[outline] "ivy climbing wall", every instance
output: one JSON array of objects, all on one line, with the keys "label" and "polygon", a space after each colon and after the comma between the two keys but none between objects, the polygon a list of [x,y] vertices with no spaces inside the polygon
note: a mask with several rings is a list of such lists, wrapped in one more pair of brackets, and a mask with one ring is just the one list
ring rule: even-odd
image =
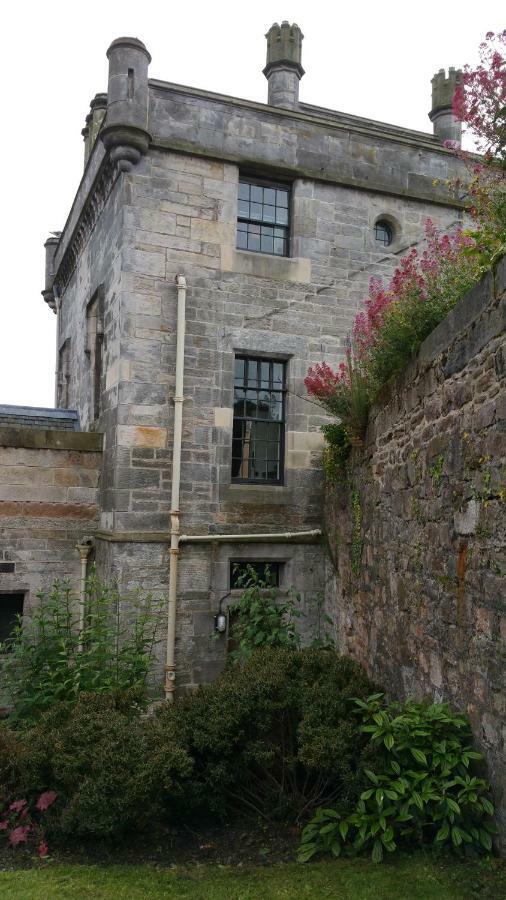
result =
[{"label": "ivy climbing wall", "polygon": [[505,687],[506,591],[506,267],[504,259],[494,275],[487,275],[425,341],[415,359],[372,411],[364,447],[353,451],[346,481],[327,490],[326,524],[329,546],[328,607],[340,649],[358,659],[392,697],[430,697],[468,712],[477,740],[487,756],[489,776],[495,790],[502,839],[506,844],[506,696]]}]

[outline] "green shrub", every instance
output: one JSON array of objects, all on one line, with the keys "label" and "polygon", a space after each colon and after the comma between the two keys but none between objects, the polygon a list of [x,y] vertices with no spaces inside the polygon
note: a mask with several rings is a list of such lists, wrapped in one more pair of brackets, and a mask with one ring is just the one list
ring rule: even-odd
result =
[{"label": "green shrub", "polygon": [[38,603],[29,618],[19,623],[8,643],[8,652],[4,658],[3,675],[6,691],[14,708],[13,720],[34,721],[44,711],[61,701],[74,702],[81,692],[107,692],[145,686],[150,673],[161,615],[160,606],[150,597],[128,600],[130,620],[124,621],[123,602],[117,592],[94,577],[87,580],[84,618],[80,621],[78,601],[67,583],[55,582],[50,594],[38,594]]},{"label": "green shrub", "polygon": [[492,847],[492,838],[495,828],[490,818],[493,812],[488,783],[473,771],[476,760],[482,759],[482,755],[473,750],[470,726],[465,716],[451,712],[446,705],[413,702],[384,704],[380,693],[356,702],[362,718],[361,732],[370,735],[372,754],[364,773],[369,782],[352,813],[344,816],[339,809],[320,808],[303,833],[298,859],[305,862],[317,853],[328,852],[338,857],[342,852],[354,853],[370,848],[373,861],[380,862],[385,851],[393,853],[398,847],[425,844],[490,851]]},{"label": "green shrub", "polygon": [[321,427],[325,441],[322,460],[324,470],[328,482],[333,483],[340,483],[346,481],[347,475],[347,463],[352,447],[347,429],[344,424],[328,423]]},{"label": "green shrub", "polygon": [[231,663],[242,662],[250,657],[253,651],[262,647],[283,647],[295,649],[300,645],[300,636],[296,627],[296,620],[302,616],[298,605],[301,596],[291,588],[283,597],[279,588],[272,583],[269,567],[266,568],[265,578],[261,577],[252,565],[247,565],[244,574],[238,579],[242,592],[241,597],[230,608],[230,612],[234,617],[231,633],[232,638],[237,642],[238,648],[230,654]]},{"label": "green shrub", "polygon": [[0,723],[0,809],[11,795],[11,794],[20,783],[22,775],[23,765],[22,759],[23,747],[20,737],[4,723]]},{"label": "green shrub", "polygon": [[361,668],[349,658],[340,658],[332,648],[310,648],[302,650],[265,648],[252,653],[243,666],[230,668],[215,683],[199,688],[194,694],[161,711],[158,722],[160,746],[183,745],[194,762],[193,774],[185,795],[186,812],[191,808],[201,814],[206,812],[223,816],[236,812],[294,820],[305,819],[320,803],[336,803],[346,812],[353,806],[363,785],[360,762],[362,748],[367,742],[353,713],[352,696],[368,696],[372,686]]},{"label": "green shrub", "polygon": [[42,715],[37,723],[24,737],[24,782],[30,793],[49,787],[58,793],[58,803],[47,825],[49,833],[67,838],[84,837],[103,838],[120,836],[132,830],[140,830],[157,822],[162,814],[160,799],[162,790],[178,793],[182,779],[188,778],[192,765],[185,751],[169,742],[165,742],[163,760],[158,751],[154,720],[139,716],[138,698],[134,692],[115,696],[103,694],[81,694],[75,704],[58,704]]}]

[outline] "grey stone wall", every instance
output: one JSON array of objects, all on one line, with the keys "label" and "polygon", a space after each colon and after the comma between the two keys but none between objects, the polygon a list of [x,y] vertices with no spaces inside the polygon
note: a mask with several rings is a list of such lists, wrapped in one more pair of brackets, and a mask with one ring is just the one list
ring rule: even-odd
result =
[{"label": "grey stone wall", "polygon": [[101,436],[72,432],[0,427],[0,432],[0,561],[13,564],[14,572],[0,572],[0,593],[21,592],[25,594],[25,612],[36,602],[37,591],[49,589],[55,579],[70,579],[77,590],[81,568],[75,544],[85,536],[93,536],[98,526],[99,515],[98,492],[101,464]]},{"label": "grey stone wall", "polygon": [[[506,838],[506,695],[505,691],[506,585],[506,342],[506,267],[504,259],[495,276],[488,275],[450,314],[423,344],[419,354],[371,416],[365,449],[353,459],[351,484],[328,493],[326,527],[332,562],[329,571],[328,603],[340,649],[358,659],[392,697],[423,696],[446,702],[468,713],[476,738],[486,754],[490,778],[494,788],[503,843]],[[355,515],[351,504],[351,490],[355,492]]]}]

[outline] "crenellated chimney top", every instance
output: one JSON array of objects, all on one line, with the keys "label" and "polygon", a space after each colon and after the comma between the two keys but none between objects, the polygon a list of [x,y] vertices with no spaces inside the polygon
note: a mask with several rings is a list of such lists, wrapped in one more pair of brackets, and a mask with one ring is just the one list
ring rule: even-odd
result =
[{"label": "crenellated chimney top", "polygon": [[296,108],[298,104],[299,82],[304,74],[301,61],[303,33],[296,23],[291,24],[287,21],[283,21],[281,25],[274,23],[265,36],[267,40],[267,54],[266,65],[263,72],[268,81],[268,101],[269,105],[291,108]]},{"label": "crenellated chimney top", "polygon": [[452,108],[453,98],[461,77],[461,70],[450,67],[446,76],[445,69],[440,69],[433,77],[431,81],[432,87],[432,105],[429,114],[435,136],[439,137],[442,142],[449,141],[459,146],[461,145],[462,129],[460,121],[454,116]]}]

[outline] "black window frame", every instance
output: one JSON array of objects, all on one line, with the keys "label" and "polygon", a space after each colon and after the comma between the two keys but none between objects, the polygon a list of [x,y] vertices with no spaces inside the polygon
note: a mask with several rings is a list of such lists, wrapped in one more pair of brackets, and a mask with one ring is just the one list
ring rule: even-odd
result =
[{"label": "black window frame", "polygon": [[[231,484],[267,485],[278,486],[284,484],[285,441],[286,419],[286,394],[287,360],[274,357],[251,355],[243,353],[236,353],[234,360],[234,396],[232,438]],[[234,437],[237,422],[249,422],[276,423],[279,427],[279,441],[265,441],[265,443],[278,443],[278,479],[268,478],[246,477],[234,475],[234,460],[241,458],[234,455],[234,442],[243,439]],[[247,398],[245,394],[249,391],[256,391],[257,395],[263,392],[276,393],[280,395],[281,403],[281,418],[267,418],[244,415],[236,415],[236,403],[243,399],[245,404]],[[248,386],[249,364],[257,364],[257,385],[254,389]],[[261,368],[258,368],[262,363],[269,364],[269,388],[262,388]],[[274,388],[273,365],[280,365],[282,369],[282,377],[281,388]],[[245,362],[242,387],[238,387],[236,373],[236,364],[239,360]],[[244,392],[244,398],[238,398],[235,393],[240,390]],[[244,414],[246,409],[244,404]]]},{"label": "black window frame", "polygon": [[[394,229],[390,222],[384,219],[379,219],[374,226],[374,234],[375,242],[385,248],[391,246],[394,240]],[[386,237],[386,239],[378,235],[382,232]]]},{"label": "black window frame", "polygon": [[[268,179],[258,178],[254,176],[239,175],[236,229],[236,248],[242,251],[263,254],[280,258],[289,258],[291,251],[292,196],[292,187],[290,183]],[[247,185],[265,190],[284,191],[288,196],[286,207],[281,207],[287,209],[287,224],[280,223],[251,215],[251,205],[249,211],[249,216],[242,214],[240,209],[241,201],[241,185]],[[277,253],[272,250],[261,249],[262,237],[269,237],[261,233],[262,228],[267,229],[280,229],[283,233],[282,237],[284,246],[284,253]],[[256,226],[260,227],[260,248],[239,246],[239,224]],[[273,204],[265,204],[264,200],[257,202],[250,199],[249,204],[254,202],[260,206],[270,206]],[[273,233],[272,238],[282,239]],[[275,201],[274,208],[278,208]]]},{"label": "black window frame", "polygon": [[281,586],[281,577],[283,562],[279,560],[257,559],[249,559],[242,558],[238,559],[229,559],[229,577],[230,591],[241,591],[245,589],[242,586],[236,583],[236,579],[241,577],[242,571],[235,572],[233,567],[240,567],[243,571],[250,565],[256,572],[260,579],[262,579],[261,569],[266,570],[268,568],[273,576],[270,583],[265,584],[265,589],[274,588],[280,590]]},{"label": "black window frame", "polygon": [[4,643],[12,637],[12,633],[20,617],[22,618],[24,614],[26,595],[26,591],[13,589],[11,590],[0,590],[0,604],[3,602],[4,598],[11,598],[14,602],[17,601],[20,606],[15,612],[13,609],[11,616],[5,618],[6,623],[9,617],[11,620],[11,626],[9,632],[4,635],[4,623],[2,620],[2,627],[0,631],[0,643]]}]

